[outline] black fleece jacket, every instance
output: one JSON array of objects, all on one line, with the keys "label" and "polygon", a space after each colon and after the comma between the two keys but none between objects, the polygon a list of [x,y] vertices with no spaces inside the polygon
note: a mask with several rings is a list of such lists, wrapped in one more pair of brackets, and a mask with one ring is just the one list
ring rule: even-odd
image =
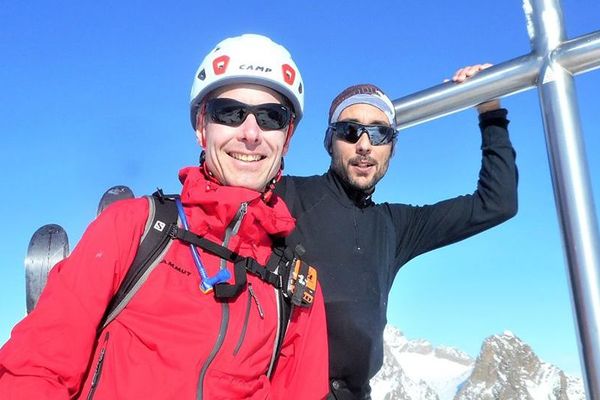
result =
[{"label": "black fleece jacket", "polygon": [[385,326],[388,295],[395,277],[400,268],[411,259],[423,253],[461,240],[490,228],[514,216],[517,210],[517,169],[515,163],[515,152],[510,142],[507,130],[506,109],[499,109],[479,115],[482,137],[482,162],[477,188],[474,193],[423,206],[385,203],[375,204],[364,194],[346,186],[332,170],[321,176],[302,177],[284,176],[275,190],[283,198],[297,221],[297,228],[287,239],[287,244],[293,246],[301,242],[307,251],[303,258],[317,269],[325,300],[329,339],[331,388],[342,388],[340,398],[369,399],[369,379],[375,375],[382,365],[383,355],[383,330]]}]

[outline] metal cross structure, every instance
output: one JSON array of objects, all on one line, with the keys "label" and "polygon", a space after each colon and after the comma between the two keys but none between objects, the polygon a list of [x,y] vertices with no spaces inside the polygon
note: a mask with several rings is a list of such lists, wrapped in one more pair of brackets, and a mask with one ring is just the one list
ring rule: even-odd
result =
[{"label": "metal cross structure", "polygon": [[398,124],[402,129],[471,107],[488,99],[510,95],[532,88],[537,87],[539,95],[555,198],[568,266],[572,299],[579,339],[579,348],[587,396],[593,400],[600,400],[600,253],[598,228],[583,142],[573,76],[600,67],[600,30],[571,40],[566,40],[562,11],[559,0],[524,0],[523,4],[532,51],[528,54],[491,67],[461,85],[447,83],[398,99],[394,101]]}]

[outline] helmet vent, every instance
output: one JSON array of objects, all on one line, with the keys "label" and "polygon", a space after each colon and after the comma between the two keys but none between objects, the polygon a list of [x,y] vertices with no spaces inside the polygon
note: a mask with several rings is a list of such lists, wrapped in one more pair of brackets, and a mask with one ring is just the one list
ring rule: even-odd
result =
[{"label": "helmet vent", "polygon": [[282,66],[283,78],[286,83],[290,85],[293,85],[295,77],[295,71],[289,64],[285,64],[283,65]]},{"label": "helmet vent", "polygon": [[215,75],[220,75],[226,72],[228,64],[229,64],[229,56],[225,55],[218,57],[213,61],[213,68]]}]

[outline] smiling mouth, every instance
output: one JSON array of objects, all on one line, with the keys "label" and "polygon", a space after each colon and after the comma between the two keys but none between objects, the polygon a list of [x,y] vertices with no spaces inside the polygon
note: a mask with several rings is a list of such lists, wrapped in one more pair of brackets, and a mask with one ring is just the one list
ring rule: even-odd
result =
[{"label": "smiling mouth", "polygon": [[376,165],[376,161],[369,159],[371,158],[361,158],[357,157],[355,158],[350,160],[350,165],[360,168],[368,168],[373,166]]},{"label": "smiling mouth", "polygon": [[237,160],[245,162],[256,162],[266,158],[266,156],[254,154],[231,153],[230,153],[228,153],[229,156]]},{"label": "smiling mouth", "polygon": [[365,162],[360,162],[356,163],[351,163],[351,165],[357,167],[362,168],[366,168],[370,167],[374,165],[373,163]]}]

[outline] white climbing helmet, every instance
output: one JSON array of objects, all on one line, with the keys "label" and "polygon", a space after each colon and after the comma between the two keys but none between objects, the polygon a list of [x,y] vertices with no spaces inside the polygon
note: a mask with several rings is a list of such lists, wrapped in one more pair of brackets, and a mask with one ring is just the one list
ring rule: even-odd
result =
[{"label": "white climbing helmet", "polygon": [[267,37],[255,34],[246,34],[236,37],[228,38],[222,41],[204,58],[195,75],[190,96],[190,114],[192,126],[195,131],[197,112],[204,97],[213,90],[226,85],[240,83],[253,83],[268,87],[280,93],[290,101],[294,109],[296,127],[303,114],[304,96],[304,89],[301,75],[289,52],[282,46],[276,43]]}]

